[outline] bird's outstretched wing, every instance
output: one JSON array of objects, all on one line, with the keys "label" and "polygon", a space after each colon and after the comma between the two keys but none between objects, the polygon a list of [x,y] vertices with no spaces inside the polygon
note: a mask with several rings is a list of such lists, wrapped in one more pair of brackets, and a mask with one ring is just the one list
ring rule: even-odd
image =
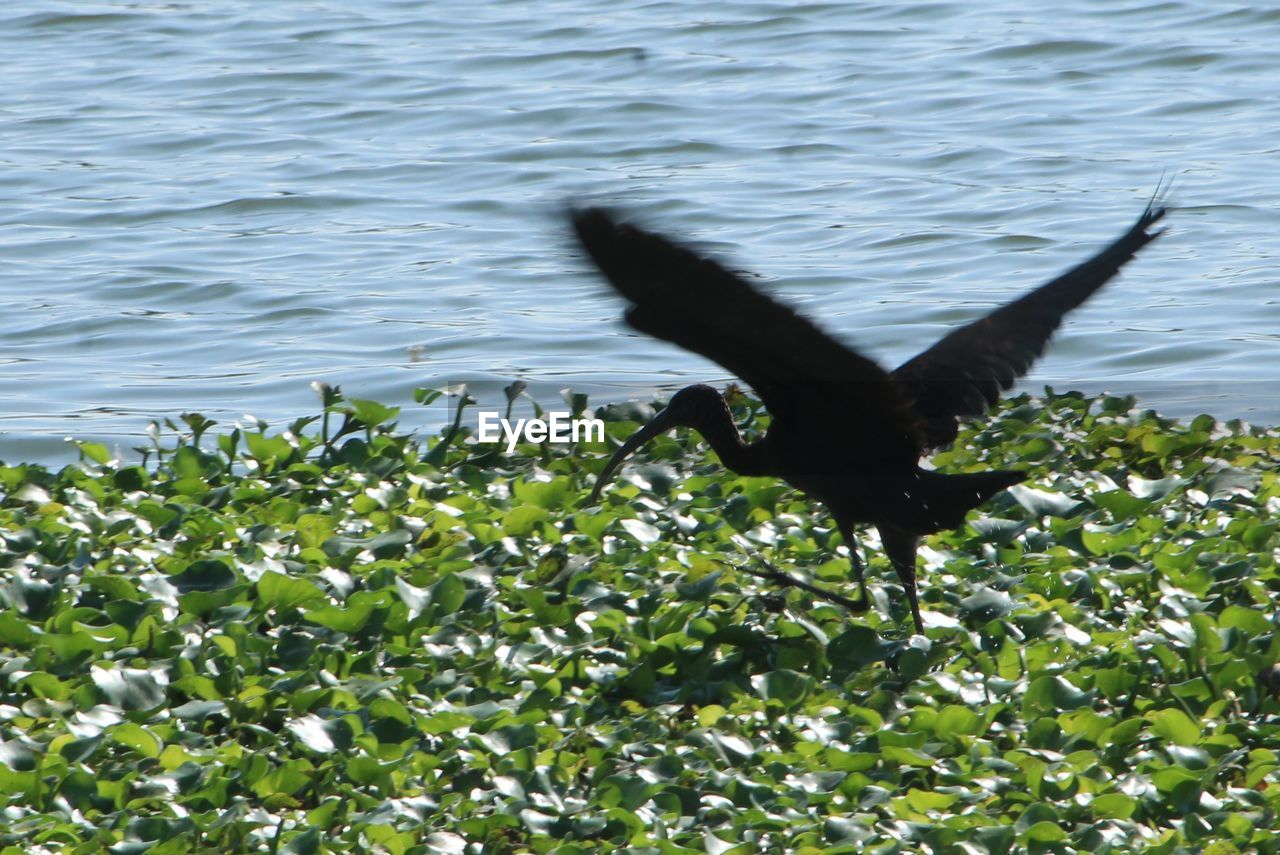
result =
[{"label": "bird's outstretched wing", "polygon": [[1000,391],[1009,389],[1039,356],[1066,313],[1082,304],[1120,270],[1144,246],[1164,232],[1149,229],[1166,214],[1165,207],[1149,206],[1131,229],[1096,255],[1035,290],[950,333],[893,372],[922,421],[928,449],[949,444],[957,435],[959,418],[979,415],[997,401]]},{"label": "bird's outstretched wing", "polygon": [[607,210],[592,208],[570,211],[574,229],[584,248],[612,286],[632,304],[624,316],[631,327],[709,358],[751,385],[771,412],[775,430],[785,431],[790,444],[801,444],[824,433],[830,439],[822,446],[842,445],[841,450],[823,460],[834,472],[849,467],[915,464],[923,441],[913,413],[901,390],[882,367],[827,335],[809,320],[759,292],[719,264],[657,234],[616,221]]}]

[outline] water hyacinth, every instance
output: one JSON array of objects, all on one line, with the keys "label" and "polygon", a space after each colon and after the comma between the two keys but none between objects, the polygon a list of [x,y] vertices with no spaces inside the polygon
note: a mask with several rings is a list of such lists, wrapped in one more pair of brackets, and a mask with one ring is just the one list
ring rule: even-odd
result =
[{"label": "water hyacinth", "polygon": [[[195,415],[165,426],[135,463],[82,443],[82,463],[54,472],[30,465],[0,466],[0,796],[0,852],[590,852],[605,848],[652,852],[1277,852],[1280,746],[1275,609],[1279,433],[1202,417],[1181,425],[1135,408],[1132,399],[1053,394],[1013,399],[934,460],[949,471],[1028,468],[1028,483],[995,497],[961,529],[926,539],[921,597],[928,632],[913,638],[894,574],[870,544],[873,610],[858,617],[797,591],[780,591],[743,569],[758,555],[829,588],[847,584],[848,558],[830,558],[839,536],[806,499],[771,479],[731,477],[687,431],[654,441],[595,509],[581,505],[608,453],[647,414],[643,407],[602,408],[611,443],[478,445],[457,422],[442,437],[414,438],[394,429],[395,409],[326,392],[325,413],[275,432],[255,423],[226,431]],[[741,400],[736,415],[758,431],[766,419]]]}]

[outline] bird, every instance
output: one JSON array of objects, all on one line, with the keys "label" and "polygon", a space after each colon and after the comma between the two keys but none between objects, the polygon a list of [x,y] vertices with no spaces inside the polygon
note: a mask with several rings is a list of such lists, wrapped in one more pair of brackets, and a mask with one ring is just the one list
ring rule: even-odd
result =
[{"label": "bird", "polygon": [[[749,385],[772,417],[765,435],[754,442],[744,442],[724,397],[710,385],[696,384],[678,390],[659,413],[620,446],[598,475],[587,503],[593,506],[623,461],[649,440],[679,426],[694,429],[710,445],[726,468],[742,476],[776,476],[826,507],[848,547],[861,599],[830,596],[858,613],[870,606],[854,528],[865,523],[877,528],[884,552],[903,585],[916,633],[923,634],[916,579],[917,546],[922,536],[961,526],[968,512],[1027,477],[1025,472],[1004,469],[951,475],[919,465],[924,456],[955,441],[961,420],[980,416],[1033,365],[1067,313],[1092,296],[1145,246],[1167,230],[1151,228],[1168,213],[1155,193],[1134,225],[1092,257],[1037,288],[952,331],[892,371],[823,331],[817,324],[752,286],[718,261],[665,236],[623,221],[607,207],[569,207],[568,214],[577,241],[605,279],[628,303],[624,317],[632,328],[711,359]],[[824,593],[770,567],[781,582]]]}]

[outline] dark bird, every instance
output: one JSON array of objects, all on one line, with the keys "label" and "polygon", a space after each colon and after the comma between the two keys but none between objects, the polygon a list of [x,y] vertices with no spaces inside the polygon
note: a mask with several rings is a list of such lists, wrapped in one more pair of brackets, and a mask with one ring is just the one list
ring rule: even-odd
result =
[{"label": "dark bird", "polygon": [[[572,224],[582,245],[609,282],[631,304],[624,314],[629,326],[713,360],[751,385],[772,416],[766,436],[748,445],[740,435],[724,398],[709,385],[694,385],[677,391],[663,410],[622,445],[600,473],[589,500],[592,505],[623,459],[650,439],[680,425],[697,430],[729,469],[744,476],[777,476],[827,506],[850,550],[861,601],[829,596],[857,611],[866,610],[868,600],[853,530],[857,522],[876,525],[886,554],[904,586],[917,633],[923,631],[916,586],[916,550],[920,536],[961,525],[967,513],[995,494],[1025,479],[1024,472],[1000,471],[950,475],[919,467],[921,456],[956,439],[959,419],[980,415],[1031,366],[1067,313],[1082,304],[1162,231],[1149,230],[1167,211],[1153,200],[1132,228],[1096,255],[1039,288],[952,332],[892,372],[826,334],[809,320],[756,290],[723,266],[655,233],[616,221],[608,211],[597,208],[571,211]],[[779,573],[782,581],[826,593]]]}]

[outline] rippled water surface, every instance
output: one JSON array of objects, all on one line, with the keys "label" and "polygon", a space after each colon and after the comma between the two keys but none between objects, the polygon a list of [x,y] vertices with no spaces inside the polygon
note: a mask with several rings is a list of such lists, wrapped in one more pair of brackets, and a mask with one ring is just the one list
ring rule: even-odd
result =
[{"label": "rippled water surface", "polygon": [[8,58],[0,102],[0,264],[0,459],[71,460],[66,435],[137,446],[149,420],[194,409],[225,422],[248,412],[276,423],[316,410],[315,379],[407,409],[404,423],[432,425],[444,412],[413,412],[412,389],[462,381],[494,405],[506,381],[524,377],[546,404],[569,385],[609,400],[726,376],[723,370],[677,348],[633,334],[619,322],[620,308],[567,243],[561,209],[566,200],[607,202],[716,252],[866,351],[896,365],[955,324],[1053,275],[1129,227],[1166,170],[1175,178],[1171,231],[1069,321],[1027,384],[1132,392],[1165,411],[1280,420],[1280,12],[1218,2],[909,3],[459,2],[219,2],[168,3],[8,2],[0,12],[0,50]]}]

